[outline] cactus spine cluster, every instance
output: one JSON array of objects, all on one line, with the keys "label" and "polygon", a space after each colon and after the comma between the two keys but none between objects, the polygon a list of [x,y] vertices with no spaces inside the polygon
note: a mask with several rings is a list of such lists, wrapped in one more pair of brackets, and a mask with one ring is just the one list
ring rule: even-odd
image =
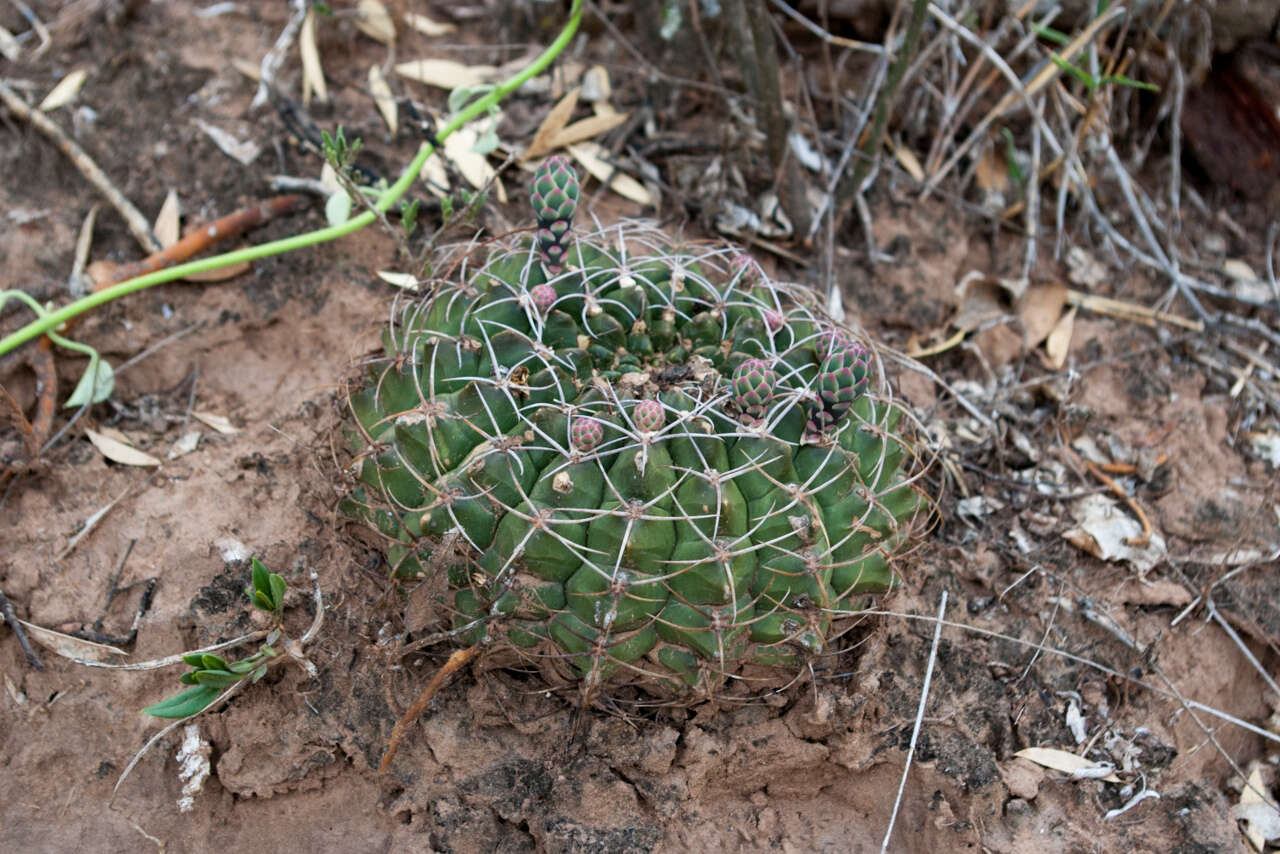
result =
[{"label": "cactus spine cluster", "polygon": [[836,622],[894,584],[893,558],[907,540],[921,501],[913,452],[871,350],[817,309],[803,290],[771,281],[751,257],[720,248],[677,247],[653,229],[629,223],[581,236],[571,230],[580,190],[570,164],[553,156],[534,175],[530,199],[538,222],[535,240],[509,243],[435,287],[425,299],[402,310],[384,336],[385,353],[349,397],[356,485],[342,509],[379,532],[385,556],[397,578],[416,578],[429,571],[448,572],[447,607],[461,643],[487,642],[514,650],[557,684],[579,684],[587,700],[627,685],[660,697],[690,699],[754,694],[791,680],[807,660],[831,651]]}]

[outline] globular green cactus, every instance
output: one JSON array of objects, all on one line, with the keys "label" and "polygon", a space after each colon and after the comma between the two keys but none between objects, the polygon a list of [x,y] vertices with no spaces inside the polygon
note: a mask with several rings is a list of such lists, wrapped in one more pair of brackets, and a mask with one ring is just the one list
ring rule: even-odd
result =
[{"label": "globular green cactus", "polygon": [[804,289],[775,282],[748,256],[704,245],[678,246],[647,226],[624,224],[577,236],[569,229],[580,191],[569,163],[552,157],[535,173],[531,198],[539,221],[536,239],[503,243],[478,263],[456,264],[460,278],[433,282],[428,297],[399,311],[384,337],[385,357],[374,360],[348,399],[355,486],[341,509],[377,530],[393,575],[406,579],[447,572],[447,607],[459,643],[489,643],[513,650],[557,685],[578,684],[586,701],[628,686],[655,696],[686,700],[753,695],[791,681],[813,657],[833,652],[842,621],[895,583],[894,563],[922,506],[919,459],[872,349],[823,313]]}]

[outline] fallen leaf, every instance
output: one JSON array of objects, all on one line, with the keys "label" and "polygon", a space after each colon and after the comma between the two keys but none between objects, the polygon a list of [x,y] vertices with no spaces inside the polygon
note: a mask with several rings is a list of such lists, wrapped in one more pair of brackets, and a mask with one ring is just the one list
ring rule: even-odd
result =
[{"label": "fallen leaf", "polygon": [[1068,751],[1054,748],[1032,747],[1015,752],[1014,756],[1026,759],[1039,765],[1068,774],[1075,779],[1098,779],[1108,782],[1120,782],[1119,778],[1115,776],[1113,767],[1105,763],[1098,763]]},{"label": "fallen leaf", "polygon": [[1167,544],[1159,533],[1153,532],[1146,546],[1135,546],[1130,543],[1143,535],[1142,525],[1107,495],[1095,494],[1080,500],[1072,509],[1077,526],[1063,533],[1063,537],[1082,550],[1102,560],[1129,562],[1140,574],[1148,571],[1165,558]]},{"label": "fallen leaf", "polygon": [[94,430],[86,428],[85,432],[90,441],[107,459],[124,465],[143,466],[159,466],[162,462],[153,456],[135,448],[117,439]]},{"label": "fallen leaf", "polygon": [[192,452],[197,448],[201,434],[199,430],[193,430],[184,434],[176,441],[170,449],[167,455],[168,459],[173,460]]},{"label": "fallen leaf", "polygon": [[13,33],[0,25],[0,54],[10,62],[14,63],[18,62],[21,54],[21,48],[19,43]]},{"label": "fallen leaf", "polygon": [[396,31],[394,23],[385,5],[377,0],[360,0],[357,6],[357,16],[356,25],[359,30],[374,39],[385,44],[394,43],[396,36]]},{"label": "fallen leaf", "polygon": [[387,283],[397,287],[412,291],[417,291],[420,285],[420,280],[416,277],[410,274],[391,271],[376,271],[376,275]]},{"label": "fallen leaf", "polygon": [[559,132],[564,129],[576,106],[582,87],[574,87],[552,107],[540,125],[522,158],[526,160],[542,156],[556,148],[551,142]]},{"label": "fallen leaf", "polygon": [[38,109],[43,112],[49,112],[70,103],[75,99],[87,78],[87,72],[83,69],[76,69],[63,77],[45,97],[41,102]]},{"label": "fallen leaf", "polygon": [[1074,321],[1077,311],[1077,307],[1073,306],[1064,313],[1046,338],[1045,347],[1050,363],[1055,369],[1060,370],[1064,367],[1070,351],[1071,341],[1074,329]]},{"label": "fallen leaf", "polygon": [[448,173],[441,156],[433,154],[424,164],[419,175],[420,179],[427,184],[428,189],[435,195],[442,198],[448,195],[451,187]]},{"label": "fallen leaf", "polygon": [[551,150],[584,141],[603,133],[623,123],[630,114],[613,112],[593,116],[575,122],[563,128],[551,141]]},{"label": "fallen leaf", "polygon": [[257,63],[251,61],[240,57],[232,57],[230,61],[233,68],[241,74],[251,80],[256,82],[260,80],[261,76],[261,66]]},{"label": "fallen leaf", "polygon": [[428,36],[439,36],[456,31],[456,26],[451,23],[437,21],[423,14],[417,13],[405,13],[404,18],[411,27]]},{"label": "fallen leaf", "polygon": [[497,178],[497,174],[484,155],[472,150],[480,135],[474,126],[466,126],[454,132],[443,141],[444,154],[459,170],[467,182],[477,189],[483,189],[490,180],[494,180],[495,188],[500,200],[505,202],[505,191]]},{"label": "fallen leaf", "polygon": [[1013,304],[1017,298],[1005,281],[991,277],[978,271],[971,271],[964,275],[956,287],[958,306],[956,313],[951,322],[952,327],[968,332],[973,331],[995,319],[1013,313]]},{"label": "fallen leaf", "polygon": [[376,106],[384,119],[392,135],[396,134],[398,127],[398,113],[396,101],[388,83],[379,66],[375,65],[370,67],[368,74],[369,89]]},{"label": "fallen leaf", "polygon": [[1239,801],[1234,811],[1237,819],[1244,822],[1243,832],[1250,845],[1260,854],[1264,851],[1267,842],[1280,837],[1280,815],[1275,804],[1268,797],[1268,787],[1263,778],[1261,765],[1255,762],[1247,778],[1247,785],[1242,789]]},{"label": "fallen leaf", "polygon": [[253,268],[250,261],[242,261],[213,269],[190,274],[184,277],[183,281],[202,283],[223,281],[242,274]]},{"label": "fallen leaf", "polygon": [[261,152],[261,146],[252,139],[241,141],[228,132],[201,119],[196,119],[196,123],[205,134],[209,136],[218,148],[225,154],[246,166],[250,165]]},{"label": "fallen leaf", "polygon": [[904,146],[891,143],[895,157],[906,172],[917,182],[923,182],[925,178],[925,173],[916,154],[910,149]]},{"label": "fallen leaf", "polygon": [[176,190],[170,189],[156,218],[153,230],[157,240],[162,248],[168,248],[178,242],[180,238],[180,203]]},{"label": "fallen leaf", "polygon": [[568,146],[567,150],[585,169],[589,173],[619,195],[643,205],[652,205],[652,197],[646,188],[633,178],[607,163],[604,158],[606,151],[594,142],[583,142]]},{"label": "fallen leaf", "polygon": [[1067,289],[1061,281],[1029,287],[1016,307],[1024,331],[1024,346],[1029,350],[1040,344],[1057,326],[1066,303]]},{"label": "fallen leaf", "polygon": [[301,56],[303,75],[303,103],[308,104],[312,93],[321,102],[328,102],[327,87],[323,72],[316,41],[316,12],[313,6],[308,12],[304,20],[299,37],[299,48]]},{"label": "fallen leaf", "polygon": [[1005,194],[1009,188],[1009,173],[1007,164],[995,145],[988,145],[977,164],[975,174],[975,182],[979,188],[988,193]]},{"label": "fallen leaf", "polygon": [[30,638],[62,657],[97,662],[108,662],[114,657],[127,657],[128,653],[114,646],[93,642],[42,627],[22,620],[18,620]]},{"label": "fallen leaf", "polygon": [[219,433],[225,435],[234,435],[241,432],[240,428],[234,427],[226,417],[221,415],[198,411],[192,411],[190,415],[213,429]]},{"label": "fallen leaf", "polygon": [[595,65],[583,73],[582,82],[582,99],[588,102],[606,102],[612,97],[612,88],[609,73],[602,65]]},{"label": "fallen leaf", "polygon": [[480,85],[492,81],[499,71],[496,67],[488,65],[465,64],[451,60],[439,59],[424,59],[397,64],[394,70],[400,76],[426,84],[452,90],[461,87],[468,87]]}]

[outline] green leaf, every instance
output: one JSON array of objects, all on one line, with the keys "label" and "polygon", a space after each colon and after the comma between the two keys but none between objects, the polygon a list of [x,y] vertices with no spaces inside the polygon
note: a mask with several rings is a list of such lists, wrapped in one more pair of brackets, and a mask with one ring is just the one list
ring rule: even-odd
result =
[{"label": "green leaf", "polygon": [[271,590],[269,581],[270,571],[262,562],[255,557],[251,559],[253,589],[264,594],[269,594]]},{"label": "green leaf", "polygon": [[226,669],[231,672],[242,676],[254,669],[257,663],[256,658],[251,658],[231,663]]},{"label": "green leaf", "polygon": [[220,689],[225,688],[239,681],[242,677],[227,670],[213,669],[195,671],[194,677],[200,686],[207,686]]},{"label": "green leaf", "polygon": [[1159,86],[1148,82],[1138,81],[1123,75],[1110,75],[1104,79],[1108,82],[1113,82],[1121,85],[1146,91],[1156,92],[1160,91]]},{"label": "green leaf", "polygon": [[267,670],[267,664],[262,664],[255,670],[250,677],[251,684],[260,680],[265,674]]},{"label": "green leaf", "polygon": [[494,151],[500,143],[499,138],[494,128],[490,127],[484,134],[479,137],[472,147],[472,151],[482,155],[487,155]]},{"label": "green leaf", "polygon": [[273,610],[278,610],[282,608],[287,587],[286,583],[280,574],[272,573],[269,575],[270,591],[270,595],[274,605]]},{"label": "green leaf", "polygon": [[282,635],[281,629],[274,629],[266,636],[264,650],[270,650],[271,646],[275,644],[279,640]]},{"label": "green leaf", "polygon": [[196,679],[194,671],[190,672],[187,672],[180,675],[179,680],[182,684],[191,685],[195,685],[199,684]]},{"label": "green leaf", "polygon": [[158,703],[143,709],[143,713],[156,717],[174,719],[183,718],[196,714],[210,705],[221,692],[212,686],[200,685],[181,692]]},{"label": "green leaf", "polygon": [[455,114],[461,111],[462,107],[472,98],[471,88],[463,86],[456,88],[450,92],[448,99],[448,108],[449,112]]},{"label": "green leaf", "polygon": [[1065,45],[1070,43],[1070,37],[1058,30],[1038,24],[1032,23],[1032,28],[1035,33],[1046,40],[1061,45]]},{"label": "green leaf", "polygon": [[108,361],[94,353],[85,372],[80,379],[72,393],[65,403],[64,408],[80,407],[88,403],[99,403],[109,398],[114,388],[114,370]]},{"label": "green leaf", "polygon": [[199,666],[201,669],[216,670],[225,670],[229,667],[227,661],[220,656],[213,654],[201,654],[201,662]]},{"label": "green leaf", "polygon": [[268,595],[255,590],[253,594],[253,604],[262,610],[272,612],[276,610],[274,604]]},{"label": "green leaf", "polygon": [[203,654],[197,653],[193,653],[191,654],[184,654],[182,657],[184,662],[188,665],[195,668],[200,668],[204,666],[203,659]]}]

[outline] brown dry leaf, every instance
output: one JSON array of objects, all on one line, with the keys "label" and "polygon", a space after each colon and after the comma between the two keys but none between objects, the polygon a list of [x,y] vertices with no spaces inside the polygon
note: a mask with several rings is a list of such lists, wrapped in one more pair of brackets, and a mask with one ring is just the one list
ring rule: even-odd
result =
[{"label": "brown dry leaf", "polygon": [[581,91],[581,87],[574,87],[551,109],[540,125],[522,158],[526,160],[542,156],[555,148],[552,141],[565,127],[575,108]]},{"label": "brown dry leaf", "polygon": [[97,431],[86,428],[85,433],[91,442],[107,459],[124,465],[143,466],[159,466],[162,462],[153,456]]},{"label": "brown dry leaf", "polygon": [[411,274],[392,271],[386,271],[378,270],[375,274],[384,281],[396,287],[411,291],[417,291],[421,283],[419,279]]},{"label": "brown dry leaf", "polygon": [[912,358],[919,359],[939,354],[957,346],[964,338],[967,333],[963,330],[959,330],[948,338],[925,348],[915,334],[911,335],[908,342],[908,355]]},{"label": "brown dry leaf", "polygon": [[198,411],[192,411],[190,415],[213,429],[217,432],[224,435],[235,435],[241,432],[240,428],[234,427],[229,420],[224,416],[216,414]]},{"label": "brown dry leaf", "polygon": [[1045,344],[1046,352],[1052,366],[1058,371],[1063,368],[1069,355],[1077,307],[1073,305],[1070,309],[1063,314],[1047,337]]},{"label": "brown dry leaf", "polygon": [[385,5],[377,0],[360,0],[357,6],[357,16],[356,25],[359,30],[374,39],[385,44],[395,43],[396,31],[394,23]]},{"label": "brown dry leaf", "polygon": [[1028,289],[1018,304],[1017,309],[1024,331],[1024,344],[1027,349],[1032,349],[1044,341],[1057,325],[1066,304],[1067,288],[1060,281],[1047,284],[1034,286]]},{"label": "brown dry leaf", "polygon": [[451,23],[437,21],[423,14],[409,12],[404,15],[405,20],[411,27],[428,36],[439,36],[456,31],[456,26]]},{"label": "brown dry leaf", "polygon": [[604,159],[606,152],[602,147],[593,142],[582,142],[568,146],[567,150],[584,168],[587,172],[623,197],[643,205],[653,205],[652,196],[646,188],[632,177],[616,169]]},{"label": "brown dry leaf", "polygon": [[396,134],[398,127],[398,113],[396,101],[387,81],[379,66],[375,65],[370,67],[368,75],[369,90],[379,111],[387,124],[392,135]]},{"label": "brown dry leaf", "polygon": [[986,148],[976,167],[975,180],[979,188],[986,192],[1005,193],[1009,190],[1009,176],[1007,166],[995,146],[991,145]]},{"label": "brown dry leaf", "polygon": [[562,129],[551,141],[551,149],[563,147],[592,138],[622,124],[630,114],[613,112],[593,116],[575,122]]},{"label": "brown dry leaf", "polygon": [[925,178],[925,173],[916,154],[910,148],[890,142],[895,157],[906,172],[917,182],[923,182]]},{"label": "brown dry leaf", "polygon": [[104,425],[97,428],[98,432],[102,435],[121,443],[130,446],[134,446],[134,442],[131,438],[121,431],[113,427]]},{"label": "brown dry leaf", "polygon": [[250,261],[242,261],[218,268],[190,274],[184,277],[184,281],[201,283],[220,282],[242,274],[253,268]]},{"label": "brown dry leaf", "polygon": [[170,188],[157,216],[153,229],[155,236],[161,247],[166,249],[177,243],[180,238],[180,203],[176,190]]},{"label": "brown dry leaf", "polygon": [[29,637],[63,658],[84,660],[96,662],[108,662],[114,657],[125,657],[128,653],[114,646],[93,642],[42,627],[23,620],[19,620]]},{"label": "brown dry leaf", "polygon": [[43,112],[49,112],[70,103],[75,99],[87,78],[87,72],[83,69],[76,69],[64,76],[45,97],[41,102],[38,109]]},{"label": "brown dry leaf", "polygon": [[957,311],[951,322],[953,327],[967,332],[972,331],[990,321],[1013,312],[1012,305],[1017,296],[1007,282],[993,278],[975,270],[964,275],[956,287],[958,306]]},{"label": "brown dry leaf", "polygon": [[442,157],[434,153],[424,164],[418,177],[427,185],[429,191],[441,198],[448,195],[451,188],[451,183]]},{"label": "brown dry leaf", "polygon": [[483,189],[492,180],[495,193],[500,202],[506,203],[507,199],[505,188],[495,170],[489,163],[487,157],[473,150],[479,136],[479,131],[473,124],[458,130],[445,139],[443,143],[445,156],[454,164],[467,182],[477,189]]},{"label": "brown dry leaf", "polygon": [[249,60],[239,57],[232,57],[230,61],[233,68],[238,72],[249,79],[256,82],[260,80],[261,76],[261,69],[260,65]]},{"label": "brown dry leaf", "polygon": [[312,92],[320,102],[328,102],[327,87],[322,68],[316,41],[316,10],[311,7],[304,20],[299,38],[299,44],[303,73],[303,104],[309,103]]},{"label": "brown dry leaf", "polygon": [[439,59],[425,59],[396,64],[394,69],[397,74],[408,79],[450,90],[460,87],[477,86],[491,81],[499,73],[495,66],[466,64],[451,60]]},{"label": "brown dry leaf", "polygon": [[1065,773],[1077,779],[1100,779],[1107,782],[1121,782],[1111,771],[1102,775],[1102,769],[1110,768],[1068,751],[1054,748],[1030,747],[1015,752],[1014,756],[1026,759],[1039,765]]}]

